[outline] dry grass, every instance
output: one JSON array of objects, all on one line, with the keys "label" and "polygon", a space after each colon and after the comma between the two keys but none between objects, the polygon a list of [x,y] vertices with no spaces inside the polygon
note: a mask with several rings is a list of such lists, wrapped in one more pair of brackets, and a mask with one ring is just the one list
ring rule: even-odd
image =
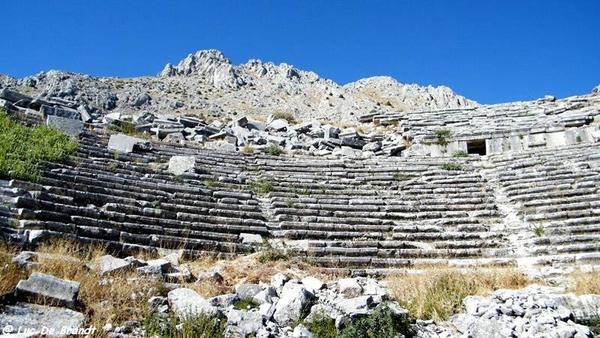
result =
[{"label": "dry grass", "polygon": [[588,294],[600,294],[600,271],[596,271],[587,273],[579,271],[574,273],[570,276],[571,282],[571,291],[579,295]]},{"label": "dry grass", "polygon": [[17,284],[21,279],[26,279],[28,275],[27,272],[20,268],[12,262],[12,256],[17,252],[14,248],[3,246],[0,250],[0,296],[12,292]]},{"label": "dry grass", "polygon": [[432,319],[438,321],[446,320],[451,315],[460,311],[463,299],[470,295],[487,295],[493,291],[501,288],[514,289],[522,288],[533,282],[520,272],[514,269],[474,270],[467,273],[454,269],[441,269],[437,268],[417,273],[390,276],[387,280],[388,286],[392,293],[410,312],[412,316],[421,319]]}]

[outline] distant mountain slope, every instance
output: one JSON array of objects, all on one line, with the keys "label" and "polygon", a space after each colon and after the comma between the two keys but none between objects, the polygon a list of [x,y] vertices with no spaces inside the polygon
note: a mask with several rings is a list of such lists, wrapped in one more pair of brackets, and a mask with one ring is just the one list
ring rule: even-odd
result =
[{"label": "distant mountain slope", "polygon": [[395,112],[477,106],[475,102],[456,94],[448,87],[423,87],[413,84],[402,84],[389,77],[372,77],[342,86],[330,80],[321,78],[313,72],[300,70],[284,63],[279,65],[254,59],[235,67],[219,50],[202,50],[185,58],[176,65],[167,64],[157,76],[125,79],[117,78],[100,78],[54,70],[21,79],[4,76],[0,77],[0,87],[16,87],[20,91],[33,96],[56,97],[85,104],[96,110],[125,112],[143,110],[200,114],[207,116],[247,115],[264,116],[274,112],[290,112],[300,119],[316,118],[334,120],[356,120],[357,116],[373,112]]}]

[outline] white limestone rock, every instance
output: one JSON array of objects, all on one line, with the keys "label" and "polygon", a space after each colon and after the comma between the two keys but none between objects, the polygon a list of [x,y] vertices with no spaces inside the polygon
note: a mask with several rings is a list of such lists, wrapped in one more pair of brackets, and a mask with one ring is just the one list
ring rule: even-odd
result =
[{"label": "white limestone rock", "polygon": [[175,175],[181,175],[187,172],[193,172],[195,168],[195,156],[172,156],[169,161],[169,172]]},{"label": "white limestone rock", "polygon": [[186,288],[179,288],[169,292],[167,296],[169,304],[173,312],[180,318],[184,318],[189,316],[196,317],[203,313],[209,315],[213,315],[217,313],[217,308],[209,303],[210,302],[202,297],[192,289]]}]

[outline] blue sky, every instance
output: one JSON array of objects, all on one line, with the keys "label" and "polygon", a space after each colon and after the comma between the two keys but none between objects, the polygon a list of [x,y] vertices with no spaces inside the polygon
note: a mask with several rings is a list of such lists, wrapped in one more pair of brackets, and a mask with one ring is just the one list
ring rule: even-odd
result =
[{"label": "blue sky", "polygon": [[52,69],[58,69],[97,76],[133,77],[157,74],[167,62],[176,63],[189,54],[202,49],[220,49],[235,65],[254,59],[292,64],[300,69],[313,71],[342,85],[365,77],[383,75],[391,76],[404,83],[447,85],[460,94],[482,103],[531,100],[550,94],[561,97],[588,93],[600,83],[600,1],[469,0],[455,1],[358,1],[286,1],[205,1],[105,0],[101,1],[29,0],[16,1],[0,0],[3,15],[0,21],[3,49],[0,55],[0,73],[21,77]]}]

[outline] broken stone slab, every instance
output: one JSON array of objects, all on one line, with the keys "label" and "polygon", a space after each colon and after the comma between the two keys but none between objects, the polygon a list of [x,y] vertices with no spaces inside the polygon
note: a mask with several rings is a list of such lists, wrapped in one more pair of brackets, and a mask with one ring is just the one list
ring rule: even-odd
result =
[{"label": "broken stone slab", "polygon": [[245,116],[233,121],[233,127],[240,127],[244,128],[246,127],[248,123],[248,120]]},{"label": "broken stone slab", "polygon": [[362,140],[355,138],[347,137],[343,137],[340,135],[341,141],[342,139],[342,144],[343,146],[347,146],[355,149],[362,150],[362,149],[366,144],[366,142]]},{"label": "broken stone slab", "polygon": [[237,147],[233,144],[225,142],[206,142],[208,143],[204,143],[204,148],[208,149],[225,152],[235,152]]},{"label": "broken stone slab", "polygon": [[171,308],[175,315],[181,318],[197,317],[203,313],[210,316],[217,314],[217,308],[193,290],[188,288],[179,288],[169,292],[167,297]]},{"label": "broken stone slab", "polygon": [[[17,303],[12,305],[7,305],[0,307],[0,326],[7,337],[63,337],[68,335],[68,333],[79,333],[91,336],[98,330],[92,326],[88,327],[83,327],[85,317],[82,313],[69,309],[24,303]],[[31,332],[17,334],[19,328],[24,328],[31,329]],[[12,326],[13,330],[9,330]]]},{"label": "broken stone slab", "polygon": [[108,149],[122,153],[130,153],[137,149],[146,151],[147,150],[152,150],[152,146],[149,141],[133,137],[123,134],[115,134],[110,137],[108,145]]},{"label": "broken stone slab", "polygon": [[5,88],[0,91],[0,98],[6,100],[10,102],[16,102],[20,101],[27,100],[30,102],[32,101],[32,98],[28,96],[15,91],[8,88]]},{"label": "broken stone slab", "polygon": [[170,158],[168,170],[175,175],[181,175],[186,172],[190,172],[193,173],[195,169],[195,156],[174,156]]},{"label": "broken stone slab", "polygon": [[51,305],[62,306],[73,308],[77,299],[77,295],[79,291],[80,285],[78,282],[70,281],[57,278],[53,276],[37,272],[33,272],[27,280],[20,280],[15,289],[15,296],[24,298],[34,303],[53,304]]},{"label": "broken stone slab", "polygon": [[89,108],[85,105],[81,105],[77,107],[77,111],[80,113],[81,119],[84,122],[88,122],[92,121],[92,117]]},{"label": "broken stone slab", "polygon": [[187,128],[194,128],[198,126],[199,125],[204,123],[203,121],[197,118],[188,116],[182,116],[184,117],[179,117],[178,120],[180,124]]},{"label": "broken stone slab", "polygon": [[78,136],[83,133],[84,125],[83,121],[70,118],[61,117],[56,115],[47,115],[46,122],[47,126],[55,128],[70,136],[74,137]]},{"label": "broken stone slab", "polygon": [[40,112],[42,112],[45,117],[52,115],[70,119],[81,120],[81,114],[75,109],[62,106],[55,106],[53,107],[42,105]]},{"label": "broken stone slab", "polygon": [[303,285],[289,282],[284,285],[280,295],[282,296],[276,305],[275,312],[273,316],[274,320],[281,326],[286,326],[296,321],[300,318],[303,309],[311,296]]},{"label": "broken stone slab", "polygon": [[289,124],[287,120],[283,119],[276,119],[271,122],[267,124],[267,130],[281,131],[286,129],[289,128]]},{"label": "broken stone slab", "polygon": [[162,273],[166,273],[170,272],[171,268],[171,263],[169,260],[165,259],[153,259],[155,260],[150,260],[146,262],[148,267],[149,266],[156,266]]},{"label": "broken stone slab", "polygon": [[121,272],[127,270],[131,268],[131,264],[127,260],[114,257],[110,255],[104,255],[97,259],[92,265],[92,269],[98,269],[101,275],[107,275]]},{"label": "broken stone slab", "polygon": [[242,240],[242,244],[261,244],[263,243],[263,239],[261,235],[248,233],[240,233],[240,235],[239,235]]},{"label": "broken stone slab", "polygon": [[267,126],[265,123],[257,121],[251,121],[247,123],[246,128],[251,131],[255,130],[260,131],[265,131],[267,127]]},{"label": "broken stone slab", "polygon": [[21,268],[26,268],[30,266],[31,265],[35,265],[38,260],[38,254],[37,252],[27,251],[22,251],[12,259],[12,262],[16,264]]},{"label": "broken stone slab", "polygon": [[376,141],[374,142],[368,143],[363,146],[362,150],[365,151],[370,151],[375,152],[379,151],[382,147],[382,143],[380,141]]},{"label": "broken stone slab", "polygon": [[192,282],[194,277],[187,267],[183,266],[178,267],[171,267],[169,272],[164,274],[165,281],[169,283],[183,283]]}]

